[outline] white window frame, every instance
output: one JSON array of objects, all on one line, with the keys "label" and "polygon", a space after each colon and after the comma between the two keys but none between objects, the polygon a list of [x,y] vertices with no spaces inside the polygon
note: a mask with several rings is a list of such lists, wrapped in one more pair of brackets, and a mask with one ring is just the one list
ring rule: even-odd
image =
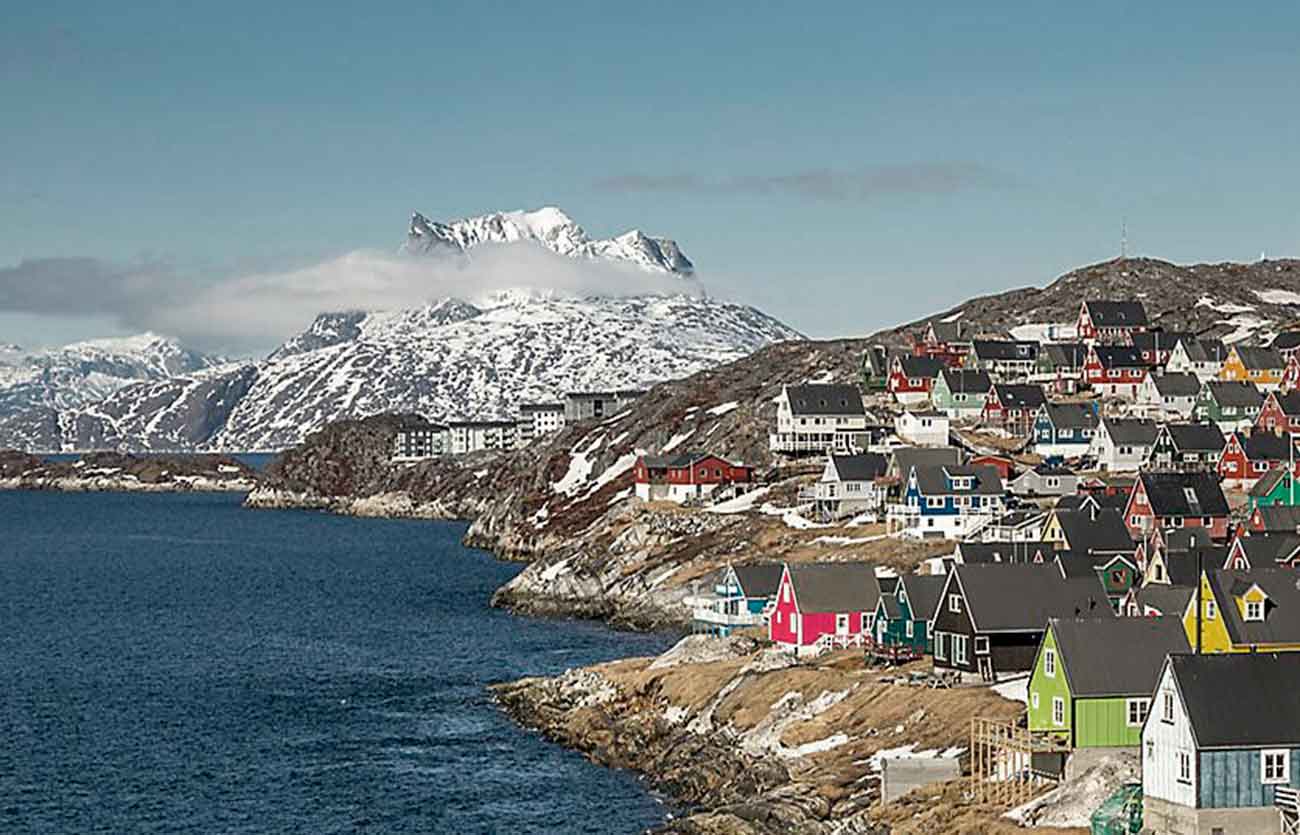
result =
[{"label": "white window frame", "polygon": [[1049,678],[1056,678],[1056,654],[1054,649],[1048,648],[1044,650],[1044,675]]},{"label": "white window frame", "polygon": [[1184,751],[1178,751],[1176,756],[1177,770],[1177,775],[1176,779],[1179,784],[1191,785],[1191,756],[1190,752]]},{"label": "white window frame", "polygon": [[976,636],[974,640],[974,650],[976,655],[988,655],[990,652],[990,640],[988,636]]},{"label": "white window frame", "polygon": [[1264,605],[1263,601],[1257,601],[1247,600],[1245,603],[1245,621],[1264,621],[1263,617]]},{"label": "white window frame", "polygon": [[905,623],[905,633],[906,637],[910,638],[914,638],[914,622],[909,618]]},{"label": "white window frame", "polygon": [[967,648],[968,637],[964,635],[953,635],[953,663],[958,664],[964,664],[968,663]]},{"label": "white window frame", "polygon": [[1286,749],[1266,749],[1260,751],[1260,764],[1261,784],[1266,785],[1287,785],[1290,781],[1290,751]]},{"label": "white window frame", "polygon": [[947,661],[946,642],[946,637],[947,633],[941,632],[935,632],[933,636],[934,641],[933,652],[935,660]]},{"label": "white window frame", "polygon": [[1051,720],[1053,725],[1059,727],[1063,727],[1065,723],[1065,710],[1063,697],[1053,697],[1052,701]]},{"label": "white window frame", "polygon": [[1145,698],[1131,698],[1126,700],[1126,718],[1128,727],[1141,727],[1143,724],[1149,711],[1150,700]]},{"label": "white window frame", "polygon": [[1217,607],[1214,599],[1205,600],[1204,609],[1204,614],[1205,620],[1211,621],[1216,619],[1217,615]]},{"label": "white window frame", "polygon": [[847,632],[849,628],[849,615],[846,613],[836,613],[836,629],[837,633],[841,631]]},{"label": "white window frame", "polygon": [[949,612],[957,614],[961,614],[962,610],[960,605],[961,597],[959,594],[953,593],[949,595],[948,605],[949,603]]},{"label": "white window frame", "polygon": [[1038,691],[1033,691],[1030,695],[1031,707],[1035,710],[1039,709],[1040,703],[1040,699]]},{"label": "white window frame", "polygon": [[1166,723],[1173,724],[1175,720],[1175,715],[1174,696],[1173,692],[1166,690],[1163,694],[1163,703],[1162,721]]}]

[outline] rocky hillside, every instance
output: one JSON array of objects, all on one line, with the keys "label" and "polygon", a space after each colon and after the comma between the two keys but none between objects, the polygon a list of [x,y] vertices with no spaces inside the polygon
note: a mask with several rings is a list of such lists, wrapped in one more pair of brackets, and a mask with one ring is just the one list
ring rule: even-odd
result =
[{"label": "rocky hillside", "polygon": [[73,492],[103,491],[118,492],[209,492],[214,491],[247,492],[259,481],[259,473],[241,461],[221,455],[166,455],[145,457],[112,453],[90,453],[75,460],[52,462],[36,456],[14,450],[0,450],[0,490],[55,490]]}]

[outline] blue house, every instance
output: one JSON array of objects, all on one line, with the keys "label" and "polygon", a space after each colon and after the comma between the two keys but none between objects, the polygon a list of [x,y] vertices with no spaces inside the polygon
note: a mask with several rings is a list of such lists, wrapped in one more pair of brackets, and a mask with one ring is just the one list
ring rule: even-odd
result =
[{"label": "blue house", "polygon": [[988,523],[1004,509],[1005,487],[997,470],[994,466],[948,465],[918,465],[911,468],[903,492],[901,504],[890,506],[889,519],[891,530],[900,530],[907,536],[918,538],[939,537],[957,539]]},{"label": "blue house", "polygon": [[1076,458],[1086,454],[1098,430],[1099,418],[1092,403],[1045,403],[1039,408],[1033,423],[1033,436],[1036,452],[1047,459],[1067,459]]},{"label": "blue house", "polygon": [[767,606],[775,601],[784,566],[778,563],[727,566],[719,572],[714,586],[709,593],[688,597],[686,603],[692,610],[692,633],[726,637],[739,628],[763,625]]},{"label": "blue house", "polygon": [[1237,653],[1167,656],[1145,718],[1142,733],[1142,763],[1145,828],[1155,833],[1250,833],[1279,831],[1279,812],[1274,806],[1278,787],[1300,788],[1300,653]]}]

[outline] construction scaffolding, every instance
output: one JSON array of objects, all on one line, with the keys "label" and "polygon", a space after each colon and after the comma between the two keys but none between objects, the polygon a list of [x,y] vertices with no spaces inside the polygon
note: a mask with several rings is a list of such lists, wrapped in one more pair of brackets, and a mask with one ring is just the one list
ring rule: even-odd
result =
[{"label": "construction scaffolding", "polygon": [[1065,760],[1071,750],[1068,745],[1047,735],[1033,733],[1012,721],[975,717],[971,721],[970,760],[970,795],[976,803],[1002,804],[1011,809],[1029,801],[1045,786],[1057,783],[1063,774]]}]

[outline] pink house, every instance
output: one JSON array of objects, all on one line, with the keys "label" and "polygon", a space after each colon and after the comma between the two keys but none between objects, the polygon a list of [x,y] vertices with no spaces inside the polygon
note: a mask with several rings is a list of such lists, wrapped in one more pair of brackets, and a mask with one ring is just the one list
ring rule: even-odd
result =
[{"label": "pink house", "polygon": [[798,655],[817,654],[831,648],[862,645],[872,634],[873,621],[881,590],[873,564],[845,562],[786,565],[778,587],[775,607],[769,619],[769,637],[777,645]]}]

